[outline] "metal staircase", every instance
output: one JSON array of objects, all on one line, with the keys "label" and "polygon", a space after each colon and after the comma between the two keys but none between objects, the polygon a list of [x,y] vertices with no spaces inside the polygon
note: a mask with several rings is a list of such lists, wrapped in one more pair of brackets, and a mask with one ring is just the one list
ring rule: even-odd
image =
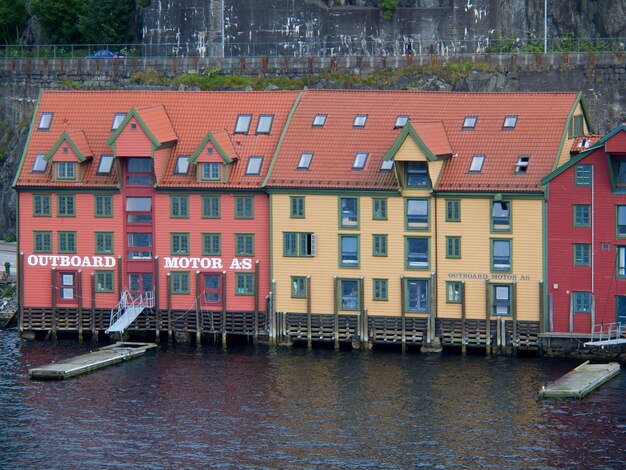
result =
[{"label": "metal staircase", "polygon": [[125,290],[122,295],[120,301],[115,308],[111,309],[110,327],[104,333],[120,332],[121,334],[146,308],[150,309],[154,307],[154,291],[148,291],[134,298],[128,290]]}]

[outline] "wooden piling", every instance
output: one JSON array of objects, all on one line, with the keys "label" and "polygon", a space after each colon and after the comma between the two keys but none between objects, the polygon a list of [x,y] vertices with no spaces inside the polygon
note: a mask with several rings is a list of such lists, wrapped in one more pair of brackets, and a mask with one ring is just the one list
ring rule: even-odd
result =
[{"label": "wooden piling", "polygon": [[77,314],[78,316],[77,320],[78,334],[78,338],[79,342],[83,343],[83,324],[82,320],[83,312],[82,274],[82,270],[79,269],[77,272],[77,286],[78,310]]},{"label": "wooden piling", "polygon": [[18,258],[18,297],[18,313],[19,323],[18,329],[21,336],[24,331],[23,308],[22,310],[21,304],[24,298],[24,253],[20,251]]},{"label": "wooden piling", "polygon": [[312,323],[311,300],[311,279],[309,274],[306,278],[306,298],[307,320],[307,348],[312,349]]},{"label": "wooden piling", "polygon": [[486,323],[485,327],[486,335],[486,353],[488,356],[491,355],[491,346],[492,348],[491,339],[490,311],[490,295],[489,293],[490,283],[487,278],[485,281],[485,309]]},{"label": "wooden piling", "polygon": [[171,292],[172,288],[171,283],[171,276],[169,272],[167,274],[167,330],[168,342],[172,342],[172,338],[173,334],[172,329],[172,322],[171,299]]},{"label": "wooden piling", "polygon": [[339,330],[338,332],[339,327],[338,306],[338,277],[335,275],[333,279],[333,287],[334,299],[333,306],[334,324],[333,328],[334,344],[335,349],[339,349]]},{"label": "wooden piling", "polygon": [[198,348],[201,344],[201,334],[202,330],[201,323],[202,318],[201,317],[201,282],[200,271],[197,269],[195,278],[196,282],[196,300],[195,304],[196,308],[196,345]]},{"label": "wooden piling", "polygon": [[253,341],[256,345],[258,341],[259,331],[259,285],[260,263],[258,259],[255,264],[255,270],[254,277],[255,275],[254,288],[254,297],[255,301],[254,306],[254,332]]},{"label": "wooden piling", "polygon": [[91,283],[90,287],[91,291],[91,301],[90,322],[91,338],[92,342],[97,342],[98,338],[98,334],[96,326],[96,320],[95,316],[96,312],[96,293],[95,295],[96,287],[95,272],[91,272]]},{"label": "wooden piling", "polygon": [[465,292],[465,281],[461,281],[460,295],[461,299],[461,312],[462,332],[461,353],[466,355],[467,339],[466,311]]},{"label": "wooden piling", "polygon": [[[158,255],[154,257],[154,277],[155,281],[154,286],[154,300],[155,322],[155,342],[158,343],[160,342],[160,334],[161,318],[161,314],[159,306],[159,279],[158,260],[159,258]],[[121,296],[121,291],[119,291],[119,295]]]},{"label": "wooden piling", "polygon": [[52,312],[51,331],[50,331],[52,339],[55,340],[57,339],[57,273],[56,268],[53,267],[51,270],[52,274],[52,300],[51,304],[52,308]]},{"label": "wooden piling", "polygon": [[511,293],[512,300],[511,304],[512,312],[512,335],[510,343],[510,350],[512,354],[516,353],[518,340],[517,315],[517,285],[514,281],[511,287],[512,292]]},{"label": "wooden piling", "polygon": [[227,300],[226,293],[227,295],[226,284],[227,278],[226,271],[222,271],[222,301],[221,322],[222,344],[223,348],[227,346],[227,339],[226,322]]}]

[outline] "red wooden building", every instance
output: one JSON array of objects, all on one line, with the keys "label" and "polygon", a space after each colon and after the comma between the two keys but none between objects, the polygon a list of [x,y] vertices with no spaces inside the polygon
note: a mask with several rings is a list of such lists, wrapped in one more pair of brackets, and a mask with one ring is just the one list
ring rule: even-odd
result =
[{"label": "red wooden building", "polygon": [[546,252],[548,311],[546,330],[550,332],[589,335],[594,327],[626,320],[626,125],[621,125],[601,139],[590,137],[579,137],[575,146],[583,150],[543,179],[546,189],[546,226],[547,248]]}]

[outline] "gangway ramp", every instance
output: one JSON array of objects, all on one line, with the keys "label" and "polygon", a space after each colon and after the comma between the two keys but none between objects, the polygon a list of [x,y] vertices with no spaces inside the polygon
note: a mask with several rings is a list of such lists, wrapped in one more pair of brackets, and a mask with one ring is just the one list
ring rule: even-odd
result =
[{"label": "gangway ramp", "polygon": [[620,322],[615,323],[605,324],[598,324],[593,326],[591,340],[584,343],[584,347],[602,347],[616,345],[626,344],[626,323]]},{"label": "gangway ramp", "polygon": [[126,289],[121,296],[120,300],[116,307],[111,310],[110,326],[105,331],[106,334],[115,332],[122,333],[143,311],[154,307],[154,291],[146,292],[135,297]]}]

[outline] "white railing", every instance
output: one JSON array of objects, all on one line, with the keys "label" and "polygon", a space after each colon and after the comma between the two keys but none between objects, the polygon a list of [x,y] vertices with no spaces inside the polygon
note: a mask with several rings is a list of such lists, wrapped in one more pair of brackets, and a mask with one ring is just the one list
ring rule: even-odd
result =
[{"label": "white railing", "polygon": [[617,340],[622,339],[626,339],[626,325],[624,325],[620,322],[616,323],[602,324],[597,324],[593,326],[592,331],[591,342]]},{"label": "white railing", "polygon": [[135,307],[139,309],[148,308],[153,308],[155,304],[154,291],[147,291],[140,295],[133,298],[132,294],[126,289],[122,294],[119,303],[111,311],[110,325],[114,325],[117,320],[124,314],[129,307]]}]

